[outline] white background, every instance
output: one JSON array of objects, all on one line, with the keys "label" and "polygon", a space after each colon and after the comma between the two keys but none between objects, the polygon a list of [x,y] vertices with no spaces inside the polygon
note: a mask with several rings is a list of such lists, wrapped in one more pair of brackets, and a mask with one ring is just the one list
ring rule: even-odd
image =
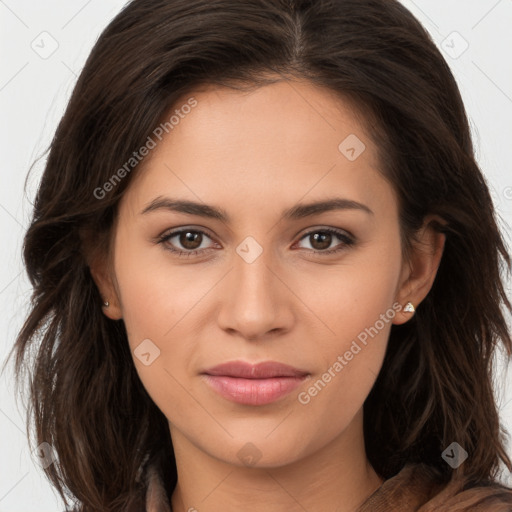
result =
[{"label": "white background", "polygon": [[[0,0],[0,109],[1,113],[0,260],[0,364],[4,361],[26,314],[30,290],[21,262],[21,242],[30,217],[30,202],[44,165],[44,158],[37,163],[25,195],[23,189],[24,181],[30,166],[48,145],[80,71],[90,50],[102,30],[124,5],[124,0],[44,0]],[[448,61],[458,81],[470,118],[479,162],[488,180],[508,243],[511,239],[512,211],[512,166],[511,162],[512,130],[512,1],[506,0],[403,0],[404,4],[415,14],[429,31]],[[25,435],[25,412],[20,401],[16,406],[11,366],[0,380],[0,512],[37,512],[62,511],[63,507],[30,454]],[[498,399],[502,420],[508,430],[512,432],[512,385],[502,365],[497,371]],[[31,47],[39,45],[39,53],[51,49],[53,38],[58,46],[53,55],[43,58]]]}]

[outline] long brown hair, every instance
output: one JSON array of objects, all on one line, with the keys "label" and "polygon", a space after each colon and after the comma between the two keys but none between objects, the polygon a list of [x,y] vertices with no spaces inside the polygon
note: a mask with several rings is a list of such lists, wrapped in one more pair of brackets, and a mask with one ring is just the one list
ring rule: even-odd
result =
[{"label": "long brown hair", "polygon": [[[150,399],[135,370],[123,321],[111,321],[101,311],[101,297],[91,277],[86,254],[109,255],[118,202],[135,174],[144,170],[143,160],[109,188],[104,186],[166,118],[179,97],[206,83],[246,90],[280,79],[304,79],[333,91],[355,103],[368,121],[370,133],[380,150],[381,171],[397,192],[404,255],[426,214],[436,214],[445,221],[435,227],[446,234],[445,249],[434,286],[409,323],[392,327],[384,365],[363,409],[367,456],[377,472],[387,479],[409,462],[429,463],[445,482],[455,475],[466,477],[469,485],[496,480],[501,463],[512,470],[504,445],[492,384],[493,358],[499,344],[511,355],[512,342],[503,313],[512,307],[506,296],[500,270],[510,270],[510,258],[498,228],[489,189],[475,160],[466,113],[453,75],[431,38],[410,12],[394,0],[134,0],[128,3],[101,35],[84,66],[52,142],[34,205],[33,218],[24,239],[24,262],[34,290],[29,314],[13,348],[17,380],[29,371],[31,418],[34,422],[37,444],[47,442],[55,449],[59,460],[44,470],[62,497],[75,499],[81,511],[105,510],[120,511],[142,503],[144,488],[138,477],[145,464],[155,463],[171,493],[176,480],[176,467],[167,419]],[[442,451],[456,440],[470,456],[455,472],[441,458]]]}]

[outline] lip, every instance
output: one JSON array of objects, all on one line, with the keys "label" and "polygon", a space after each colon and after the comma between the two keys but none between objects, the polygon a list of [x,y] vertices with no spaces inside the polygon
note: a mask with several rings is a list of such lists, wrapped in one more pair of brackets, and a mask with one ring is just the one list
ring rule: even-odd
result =
[{"label": "lip", "polygon": [[237,403],[248,405],[264,405],[274,402],[288,394],[296,388],[309,376],[308,372],[278,362],[270,361],[253,364],[242,361],[231,361],[205,370],[202,374],[207,384],[224,398]]}]

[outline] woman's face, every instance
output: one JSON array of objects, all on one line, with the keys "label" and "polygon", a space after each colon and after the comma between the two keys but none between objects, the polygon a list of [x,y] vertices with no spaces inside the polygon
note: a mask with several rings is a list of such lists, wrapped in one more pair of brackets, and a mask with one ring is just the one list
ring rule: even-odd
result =
[{"label": "woman's face", "polygon": [[[130,185],[120,205],[114,245],[114,267],[119,296],[106,296],[112,304],[104,313],[124,321],[138,374],[149,395],[169,420],[173,441],[179,438],[200,451],[224,462],[279,467],[305,457],[344,437],[357,444],[361,430],[362,406],[381,368],[392,323],[402,323],[411,315],[398,310],[409,300],[419,300],[403,291],[409,268],[402,261],[396,196],[390,184],[379,174],[376,148],[350,106],[325,90],[303,82],[281,82],[246,93],[220,88],[208,88],[186,97],[176,107],[182,114],[168,135],[151,150],[151,159]],[[233,361],[249,363],[278,362],[298,370],[294,377],[278,366],[266,368],[275,373],[245,373],[238,368],[211,370],[218,365]],[[198,103],[194,108],[179,110],[192,95]],[[195,203],[186,209],[180,202]]]}]

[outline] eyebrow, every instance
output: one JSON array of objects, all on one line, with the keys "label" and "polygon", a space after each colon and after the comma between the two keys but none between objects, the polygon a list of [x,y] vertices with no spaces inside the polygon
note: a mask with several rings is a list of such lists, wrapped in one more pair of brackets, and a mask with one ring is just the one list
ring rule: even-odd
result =
[{"label": "eyebrow", "polygon": [[[159,196],[150,202],[141,212],[142,215],[159,210],[165,210],[200,216],[202,217],[215,219],[227,223],[231,221],[229,214],[223,209],[219,207],[202,203],[186,200],[182,200]],[[367,206],[363,204],[352,200],[341,198],[332,198],[305,204],[299,204],[289,209],[285,210],[282,214],[282,219],[289,220],[296,220],[334,210],[358,210],[374,216],[374,212]]]}]

